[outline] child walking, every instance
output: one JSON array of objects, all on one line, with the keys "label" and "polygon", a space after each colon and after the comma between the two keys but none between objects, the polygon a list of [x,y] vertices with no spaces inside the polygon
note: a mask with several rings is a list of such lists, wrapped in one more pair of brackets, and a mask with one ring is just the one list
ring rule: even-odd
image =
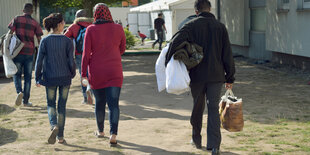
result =
[{"label": "child walking", "polygon": [[[46,90],[47,106],[48,116],[52,131],[48,139],[48,144],[54,144],[56,141],[56,136],[58,139],[58,143],[62,144],[66,142],[64,138],[64,130],[66,114],[66,104],[71,83],[72,78],[75,76],[75,65],[73,55],[73,44],[71,40],[62,34],[64,27],[65,23],[61,13],[54,13],[43,19],[43,24],[45,28],[49,33],[48,37],[43,38],[40,45],[35,67],[35,74],[36,86],[39,87],[42,85],[45,86]],[[56,114],[56,107],[57,89],[59,92],[57,110]]]}]

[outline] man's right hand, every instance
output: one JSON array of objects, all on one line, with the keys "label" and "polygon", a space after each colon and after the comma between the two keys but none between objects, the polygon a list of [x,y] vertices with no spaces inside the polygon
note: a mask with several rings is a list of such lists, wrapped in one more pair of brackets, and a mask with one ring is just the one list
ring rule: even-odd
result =
[{"label": "man's right hand", "polygon": [[228,89],[232,89],[233,85],[233,83],[225,83],[225,88]]}]

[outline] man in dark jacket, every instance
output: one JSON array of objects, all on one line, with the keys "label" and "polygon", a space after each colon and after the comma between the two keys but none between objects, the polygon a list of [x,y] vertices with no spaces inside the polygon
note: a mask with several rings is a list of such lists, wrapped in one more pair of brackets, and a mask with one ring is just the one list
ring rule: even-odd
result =
[{"label": "man in dark jacket", "polygon": [[197,18],[193,19],[184,25],[182,28],[173,38],[166,56],[166,64],[167,64],[175,52],[175,48],[182,42],[186,41],[195,43],[203,47],[204,57],[201,63],[190,70],[190,75],[191,81],[190,86],[194,104],[190,121],[192,126],[192,141],[197,148],[201,148],[201,137],[202,119],[205,106],[205,98],[207,99],[208,115],[207,140],[207,149],[212,151],[213,154],[219,154],[219,150],[221,141],[220,125],[219,108],[218,104],[219,104],[221,90],[224,82],[226,89],[231,89],[234,81],[235,67],[227,31],[225,25],[216,20],[214,15],[210,13],[211,3],[207,0],[195,0],[195,7]]}]

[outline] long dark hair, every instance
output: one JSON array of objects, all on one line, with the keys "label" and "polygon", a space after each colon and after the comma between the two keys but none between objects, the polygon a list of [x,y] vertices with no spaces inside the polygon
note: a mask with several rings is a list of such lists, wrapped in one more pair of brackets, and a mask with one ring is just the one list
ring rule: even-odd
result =
[{"label": "long dark hair", "polygon": [[43,20],[43,25],[48,32],[50,32],[51,29],[56,29],[59,23],[60,23],[64,20],[62,14],[60,13],[53,13],[51,14],[45,18]]}]

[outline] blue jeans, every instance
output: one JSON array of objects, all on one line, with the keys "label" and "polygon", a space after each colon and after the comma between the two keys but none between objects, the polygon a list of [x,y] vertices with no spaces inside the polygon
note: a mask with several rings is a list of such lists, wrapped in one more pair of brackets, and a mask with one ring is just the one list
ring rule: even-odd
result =
[{"label": "blue jeans", "polygon": [[157,31],[157,36],[158,38],[153,44],[154,47],[156,43],[159,43],[159,48],[161,51],[163,41],[163,37],[164,33],[163,30],[157,30],[156,33]]},{"label": "blue jeans", "polygon": [[[13,76],[13,80],[15,85],[16,91],[18,93],[22,92],[23,94],[23,103],[26,104],[29,102],[31,85],[32,74],[33,64],[33,60],[34,56],[32,55],[23,55],[19,54],[21,55],[17,55],[13,60],[18,70],[16,74]],[[22,89],[22,85],[21,78],[23,72],[24,74],[24,89]]]},{"label": "blue jeans", "polygon": [[118,125],[120,112],[119,107],[119,99],[121,88],[119,87],[107,87],[109,88],[97,89],[93,89],[93,93],[95,97],[96,102],[95,107],[95,112],[98,130],[99,132],[103,132],[104,126],[105,115],[105,111],[106,103],[108,104],[109,112],[110,132],[111,136],[113,134],[117,135],[118,129]]},{"label": "blue jeans", "polygon": [[[62,138],[63,136],[65,123],[66,113],[66,104],[70,87],[70,85],[66,86],[58,86],[46,87],[47,106],[48,115],[51,127],[52,130],[54,126],[58,126],[59,129],[58,138]],[[56,99],[57,87],[59,91],[58,104],[57,111],[58,109],[58,120],[57,122],[56,105]]]},{"label": "blue jeans", "polygon": [[[80,75],[81,75],[81,67],[82,55],[75,55],[75,62],[77,67],[78,67]],[[87,87],[85,87],[82,85],[81,84],[83,96],[84,98],[88,98],[87,97],[86,93]]]}]

